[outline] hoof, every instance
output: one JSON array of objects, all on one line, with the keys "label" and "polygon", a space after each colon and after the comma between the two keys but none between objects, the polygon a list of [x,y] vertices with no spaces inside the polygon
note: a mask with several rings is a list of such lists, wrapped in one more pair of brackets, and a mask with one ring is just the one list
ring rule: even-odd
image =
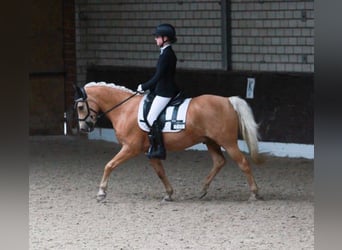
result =
[{"label": "hoof", "polygon": [[264,200],[263,197],[258,194],[256,194],[252,193],[249,198],[248,201],[252,201],[251,202],[260,200]]},{"label": "hoof", "polygon": [[97,202],[103,202],[104,201],[106,197],[106,193],[102,194],[98,194],[96,198]]},{"label": "hoof", "polygon": [[167,195],[162,199],[162,202],[172,202],[173,200],[171,196]]},{"label": "hoof", "polygon": [[207,195],[207,190],[203,190],[200,195],[199,198],[200,199],[201,199]]}]

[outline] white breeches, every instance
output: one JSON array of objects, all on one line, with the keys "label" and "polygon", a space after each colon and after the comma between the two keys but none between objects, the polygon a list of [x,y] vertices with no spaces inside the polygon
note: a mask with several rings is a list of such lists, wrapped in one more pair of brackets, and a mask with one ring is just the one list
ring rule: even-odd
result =
[{"label": "white breeches", "polygon": [[148,124],[153,125],[153,123],[157,118],[162,111],[167,105],[170,102],[171,98],[172,97],[163,97],[156,95],[151,105],[151,107],[147,117]]}]

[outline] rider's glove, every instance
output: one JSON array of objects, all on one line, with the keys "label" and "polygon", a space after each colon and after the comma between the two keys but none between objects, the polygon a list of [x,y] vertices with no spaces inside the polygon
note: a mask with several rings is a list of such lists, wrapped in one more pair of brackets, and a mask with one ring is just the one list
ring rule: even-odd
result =
[{"label": "rider's glove", "polygon": [[137,88],[137,92],[142,93],[144,93],[144,90],[142,88],[142,84],[139,84]]}]

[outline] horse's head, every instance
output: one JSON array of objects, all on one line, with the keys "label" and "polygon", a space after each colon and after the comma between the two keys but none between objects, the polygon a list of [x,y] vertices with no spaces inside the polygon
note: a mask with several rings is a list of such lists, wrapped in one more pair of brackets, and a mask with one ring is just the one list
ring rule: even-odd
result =
[{"label": "horse's head", "polygon": [[98,108],[95,102],[91,101],[88,100],[88,97],[86,92],[85,89],[77,86],[75,86],[75,98],[74,96],[75,107],[77,114],[77,118],[80,130],[83,132],[91,132],[94,130],[98,115]]}]

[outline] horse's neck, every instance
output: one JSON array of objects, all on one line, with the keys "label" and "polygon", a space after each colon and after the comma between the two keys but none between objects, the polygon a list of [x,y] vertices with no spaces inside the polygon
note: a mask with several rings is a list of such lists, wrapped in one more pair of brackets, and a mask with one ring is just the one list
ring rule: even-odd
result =
[{"label": "horse's neck", "polygon": [[124,100],[130,96],[130,93],[122,90],[108,87],[96,87],[89,90],[91,91],[93,96],[98,104],[101,110],[104,112],[110,108],[111,108]]}]

